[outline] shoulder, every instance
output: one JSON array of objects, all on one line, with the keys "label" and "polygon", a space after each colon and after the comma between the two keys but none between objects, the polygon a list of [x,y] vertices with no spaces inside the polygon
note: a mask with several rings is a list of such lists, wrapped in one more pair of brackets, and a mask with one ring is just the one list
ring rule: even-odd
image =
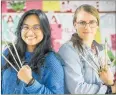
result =
[{"label": "shoulder", "polygon": [[48,67],[55,68],[59,68],[57,67],[62,68],[63,62],[61,58],[58,53],[51,51],[53,52],[49,52],[45,59],[46,64]]},{"label": "shoulder", "polygon": [[67,42],[61,46],[58,52],[60,52],[71,51],[75,51],[75,49],[72,42],[70,41],[69,41]]},{"label": "shoulder", "polygon": [[74,47],[72,42],[70,41],[62,45],[58,52],[63,59],[66,57],[69,57],[67,58],[73,57],[73,58],[77,56],[78,56],[78,49],[75,47]]},{"label": "shoulder", "polygon": [[9,52],[8,48],[5,48],[2,52],[3,55],[6,56],[7,56]]},{"label": "shoulder", "polygon": [[4,66],[6,62],[3,56],[7,57],[7,56],[9,52],[8,48],[5,48],[3,52],[1,53],[3,54],[2,58],[1,62],[2,60],[2,66]]},{"label": "shoulder", "polygon": [[99,57],[104,56],[105,56],[104,53],[104,48],[103,44],[100,44],[94,40],[93,43],[96,48],[97,46],[97,50]]},{"label": "shoulder", "polygon": [[94,40],[93,43],[94,45],[98,47],[99,51],[103,51],[103,49],[104,49],[102,44],[100,44]]}]

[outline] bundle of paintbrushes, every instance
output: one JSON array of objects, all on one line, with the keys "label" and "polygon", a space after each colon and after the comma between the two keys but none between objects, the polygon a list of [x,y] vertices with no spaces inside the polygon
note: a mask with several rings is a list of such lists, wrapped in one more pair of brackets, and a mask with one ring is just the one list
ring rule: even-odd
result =
[{"label": "bundle of paintbrushes", "polygon": [[115,82],[113,82],[114,78],[112,71],[111,72],[110,68],[108,64],[108,60],[107,51],[108,51],[107,47],[108,43],[107,45],[107,39],[105,39],[104,51],[105,55],[105,59],[101,59],[100,61],[101,62],[99,63],[103,65],[100,65],[99,74],[101,76],[107,76],[107,80],[108,78],[107,84],[111,85]]},{"label": "bundle of paintbrushes", "polygon": [[[12,42],[11,43],[14,49],[19,62],[19,64],[17,61],[14,55],[13,54],[13,53],[8,44],[6,40],[5,41],[5,37],[3,37],[4,39],[5,44],[7,47],[9,51],[9,52],[12,56],[19,70],[20,70],[21,66],[22,68],[22,63],[18,53],[15,45],[12,39],[11,40]],[[13,70],[16,70],[17,73],[19,71],[15,68],[17,67],[13,67],[15,66],[9,61],[11,60],[8,60],[6,56],[2,53],[2,56],[11,67],[15,69]],[[13,36],[14,35],[10,32],[7,32],[11,35],[11,39]]]}]

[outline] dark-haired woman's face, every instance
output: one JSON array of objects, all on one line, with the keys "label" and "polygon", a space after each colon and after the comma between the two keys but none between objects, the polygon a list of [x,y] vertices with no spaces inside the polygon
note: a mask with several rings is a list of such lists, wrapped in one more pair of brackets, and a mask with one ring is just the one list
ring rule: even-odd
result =
[{"label": "dark-haired woman's face", "polygon": [[37,16],[35,15],[31,15],[27,17],[26,18],[24,21],[23,26],[22,24],[21,36],[24,41],[27,45],[28,51],[31,51],[32,52],[36,46],[36,45],[42,41],[43,37],[43,33],[40,27],[40,23]]}]

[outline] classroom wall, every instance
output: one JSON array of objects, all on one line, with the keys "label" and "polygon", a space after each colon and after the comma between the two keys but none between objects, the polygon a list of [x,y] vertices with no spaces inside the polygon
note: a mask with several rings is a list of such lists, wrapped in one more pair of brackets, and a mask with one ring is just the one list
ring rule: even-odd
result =
[{"label": "classroom wall", "polygon": [[[112,0],[107,1],[89,0],[76,0],[78,1],[70,0],[58,0],[52,1],[34,0],[28,0],[25,2],[24,3],[24,7],[22,10],[18,10],[16,11],[13,9],[12,8],[9,2],[11,1],[9,0],[7,1],[3,0],[1,4],[2,4],[2,36],[4,36],[4,38],[2,38],[2,45],[4,48],[4,40],[10,42],[15,40],[15,36],[14,36],[17,25],[20,18],[23,13],[31,9],[39,9],[43,10],[46,14],[49,20],[52,30],[52,36],[53,48],[57,51],[59,50],[60,46],[68,40],[69,40],[71,36],[75,31],[72,21],[74,12],[77,7],[83,4],[88,4],[92,5],[98,9],[100,14],[100,31],[97,32],[96,39],[97,42],[104,44],[106,37],[108,40],[108,46],[115,54],[116,48],[116,27],[115,29],[116,22],[115,24],[116,18],[116,1]],[[9,36],[9,32],[14,35],[10,36]]]}]

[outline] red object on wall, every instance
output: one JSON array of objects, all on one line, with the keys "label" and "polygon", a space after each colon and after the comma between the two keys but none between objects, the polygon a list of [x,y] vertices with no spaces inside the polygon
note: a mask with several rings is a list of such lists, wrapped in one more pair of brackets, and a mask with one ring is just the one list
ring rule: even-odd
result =
[{"label": "red object on wall", "polygon": [[116,50],[116,34],[112,34],[111,37],[111,41],[113,51],[114,50]]},{"label": "red object on wall", "polygon": [[7,2],[3,1],[1,3],[2,8],[1,6],[1,11],[2,13],[6,13],[7,11],[6,3]]}]

